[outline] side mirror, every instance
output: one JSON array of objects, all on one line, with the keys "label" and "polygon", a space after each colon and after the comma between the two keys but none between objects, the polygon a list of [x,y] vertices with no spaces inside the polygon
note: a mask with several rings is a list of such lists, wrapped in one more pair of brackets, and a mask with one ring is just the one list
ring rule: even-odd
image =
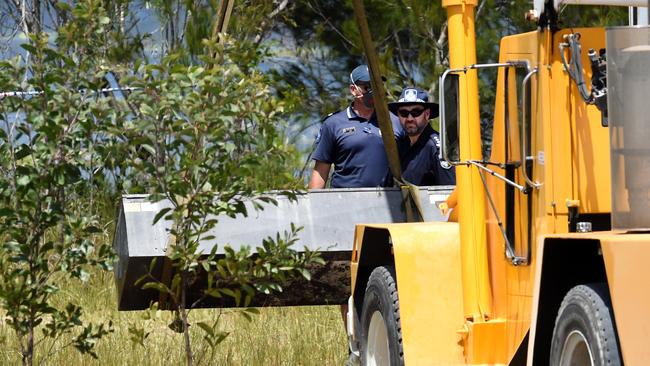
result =
[{"label": "side mirror", "polygon": [[446,70],[440,78],[439,87],[439,97],[440,101],[439,105],[440,125],[442,142],[441,147],[441,155],[442,159],[451,164],[455,164],[460,162],[460,154],[458,134],[459,116],[459,100],[458,102],[459,79],[459,75]]}]

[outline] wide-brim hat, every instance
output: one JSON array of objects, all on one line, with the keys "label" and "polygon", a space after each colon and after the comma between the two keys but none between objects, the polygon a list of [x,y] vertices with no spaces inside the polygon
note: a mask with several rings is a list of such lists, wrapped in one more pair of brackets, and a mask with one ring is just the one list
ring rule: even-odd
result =
[{"label": "wide-brim hat", "polygon": [[420,89],[408,87],[403,89],[401,93],[400,98],[395,102],[388,103],[388,108],[392,113],[397,115],[397,111],[400,106],[411,105],[422,105],[430,110],[430,119],[438,117],[439,113],[439,107],[437,103],[429,102],[428,94],[424,91]]}]

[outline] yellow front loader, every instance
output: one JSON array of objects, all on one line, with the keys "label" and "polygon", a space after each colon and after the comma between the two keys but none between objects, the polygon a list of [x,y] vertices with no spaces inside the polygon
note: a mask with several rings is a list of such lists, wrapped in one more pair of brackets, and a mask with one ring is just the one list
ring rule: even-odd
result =
[{"label": "yellow front loader", "polygon": [[[641,365],[650,364],[650,321],[645,314],[650,307],[650,56],[650,31],[648,27],[556,29],[557,7],[566,1],[537,1],[529,16],[538,20],[539,30],[502,38],[498,63],[481,65],[476,63],[474,29],[475,0],[442,0],[448,15],[450,67],[440,79],[440,109],[444,159],[457,167],[457,222],[357,225],[352,256],[348,327],[351,349],[367,365],[507,364],[518,365]],[[479,119],[478,71],[487,68],[498,69],[491,152],[484,157]],[[648,6],[647,2],[597,1],[614,5]]]}]

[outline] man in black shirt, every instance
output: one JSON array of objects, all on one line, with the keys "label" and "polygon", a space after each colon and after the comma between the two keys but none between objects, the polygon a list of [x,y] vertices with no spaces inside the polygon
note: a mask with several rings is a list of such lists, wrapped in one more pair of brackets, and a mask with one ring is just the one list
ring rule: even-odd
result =
[{"label": "man in black shirt", "polygon": [[419,89],[413,88],[405,88],[402,92],[398,101],[388,104],[389,110],[398,116],[404,131],[408,138],[402,138],[398,140],[398,145],[403,178],[408,182],[418,186],[437,185],[455,185],[455,168],[441,158],[440,135],[429,125],[429,120],[438,116],[438,104],[429,102],[427,93]]}]

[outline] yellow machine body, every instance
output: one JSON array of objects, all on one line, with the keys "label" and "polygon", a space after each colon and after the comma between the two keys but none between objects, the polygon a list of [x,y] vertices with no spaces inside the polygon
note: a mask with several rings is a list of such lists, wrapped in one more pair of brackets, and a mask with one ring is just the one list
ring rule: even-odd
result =
[{"label": "yellow machine body", "polygon": [[614,313],[621,354],[625,365],[645,365],[650,359],[650,348],[647,341],[650,334],[650,325],[645,316],[650,303],[650,283],[646,280],[650,274],[650,234],[618,231],[607,231],[603,232],[558,234],[540,238],[538,248],[538,264],[536,268],[533,307],[531,316],[532,322],[528,350],[528,365],[548,364],[547,356],[544,351],[548,347],[546,340],[538,337],[547,338],[554,322],[555,310],[552,299],[562,294],[565,289],[573,283],[588,283],[592,281],[601,281],[607,283]]},{"label": "yellow machine body", "polygon": [[[506,37],[501,40],[499,63],[516,62],[527,63],[529,68],[504,67],[498,68],[491,154],[487,160],[501,165],[490,165],[492,170],[522,186],[529,180],[537,187],[523,192],[488,174],[469,164],[457,165],[458,223],[437,223],[362,225],[357,227],[351,271],[353,300],[359,310],[368,276],[376,266],[389,264],[395,267],[402,326],[404,360],[406,365],[470,364],[548,364],[549,340],[562,298],[570,288],[586,281],[607,283],[613,304],[623,359],[626,364],[643,364],[650,360],[650,348],[643,345],[650,335],[649,321],[638,322],[650,305],[650,265],[650,234],[630,234],[607,231],[582,234],[569,233],[570,216],[576,212],[594,222],[595,230],[608,230],[611,201],[609,129],[601,125],[601,114],[596,107],[585,103],[562,63],[560,45],[567,33],[581,33],[582,65],[590,65],[585,50],[605,48],[605,32],[601,27],[553,31],[547,29]],[[461,161],[482,160],[476,69],[459,72],[459,144]],[[443,0],[448,12],[449,27],[450,68],[462,68],[475,64],[473,18],[475,1]],[[508,245],[514,255],[525,260],[515,263],[508,255]],[[591,70],[585,66],[585,79],[590,80]],[[524,76],[535,69],[524,85]],[[526,150],[522,156],[522,136]]]},{"label": "yellow machine body", "polygon": [[[369,267],[368,263],[372,262],[374,266],[389,264],[388,259],[393,257],[397,276],[402,318],[402,333],[405,356],[405,362],[410,365],[429,364],[433,353],[442,364],[456,364],[463,363],[463,350],[460,344],[463,336],[458,332],[459,324],[463,324],[459,236],[458,223],[414,223],[358,226],[353,252],[352,277],[357,278],[362,248],[370,253],[363,253],[362,271]],[[392,238],[392,246],[388,245],[388,238]],[[353,281],[352,293],[357,290]],[[438,238],[434,243],[429,238]]]}]

